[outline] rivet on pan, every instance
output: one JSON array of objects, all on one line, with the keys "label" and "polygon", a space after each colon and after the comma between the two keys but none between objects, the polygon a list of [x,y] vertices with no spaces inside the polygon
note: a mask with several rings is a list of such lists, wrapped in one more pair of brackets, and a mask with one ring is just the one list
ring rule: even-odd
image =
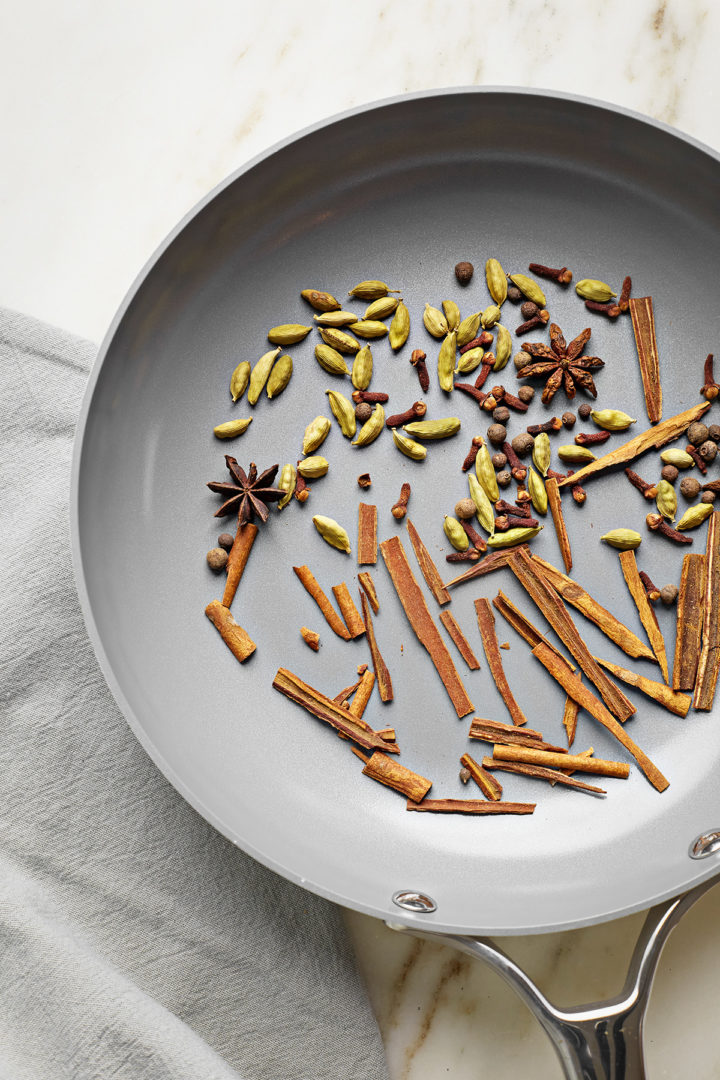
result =
[{"label": "rivet on pan", "polygon": [[720,851],[720,829],[714,829],[699,835],[691,844],[688,852],[691,858],[696,859],[702,859]]},{"label": "rivet on pan", "polygon": [[[393,903],[406,910],[419,913],[430,913],[437,910],[437,906],[434,900],[428,895],[413,891],[402,890],[395,893],[392,897]],[[719,840],[720,843],[720,834],[718,834]]]}]

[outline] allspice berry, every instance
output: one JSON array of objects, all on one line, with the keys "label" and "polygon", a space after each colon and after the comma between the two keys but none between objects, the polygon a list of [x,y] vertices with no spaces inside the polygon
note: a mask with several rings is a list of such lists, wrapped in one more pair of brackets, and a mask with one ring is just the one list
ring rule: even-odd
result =
[{"label": "allspice berry", "polygon": [[713,424],[708,427],[708,438],[717,443],[720,442],[720,425]]},{"label": "allspice berry", "polygon": [[502,469],[506,466],[507,462],[507,458],[505,454],[501,452],[496,452],[498,453],[493,454],[491,458],[492,465],[497,469]]},{"label": "allspice berry", "polygon": [[525,351],[521,351],[514,355],[513,360],[515,367],[519,370],[528,365],[531,361],[530,355]]},{"label": "allspice berry", "polygon": [[591,405],[587,403],[584,403],[579,406],[578,410],[578,414],[581,419],[585,420],[589,418],[593,410]]},{"label": "allspice berry", "polygon": [[507,438],[507,431],[504,425],[497,423],[493,423],[488,429],[487,435],[490,442],[497,446],[502,446],[505,442]]},{"label": "allspice berry", "polygon": [[504,406],[497,406],[493,412],[493,419],[496,423],[506,425],[510,419],[510,412],[508,408]]},{"label": "allspice berry", "polygon": [[455,275],[457,280],[461,285],[465,285],[469,283],[474,273],[474,267],[472,263],[468,261],[462,261],[455,265]]},{"label": "allspice berry", "polygon": [[523,319],[528,320],[537,315],[540,309],[536,303],[526,300],[521,305],[520,309]]},{"label": "allspice berry", "polygon": [[661,478],[673,484],[676,481],[679,475],[679,471],[674,465],[665,465],[661,471]]},{"label": "allspice berry", "polygon": [[504,488],[509,487],[512,481],[512,476],[510,471],[506,470],[502,470],[496,474],[496,479],[499,487]]},{"label": "allspice berry", "polygon": [[714,503],[716,499],[716,495],[714,491],[709,490],[702,493],[700,501],[703,503]]},{"label": "allspice berry", "polygon": [[507,299],[513,303],[517,303],[521,301],[523,297],[523,295],[517,287],[513,285],[509,285],[507,291]]},{"label": "allspice berry", "polygon": [[512,448],[519,457],[523,457],[532,451],[534,444],[534,437],[526,432],[518,435],[512,440],[511,444]]},{"label": "allspice berry", "polygon": [[363,424],[368,420],[369,420],[373,412],[373,408],[371,404],[367,402],[361,402],[355,406],[355,414],[357,421]]},{"label": "allspice berry", "polygon": [[229,533],[222,533],[218,538],[218,546],[229,552],[233,545],[234,541],[233,535]]},{"label": "allspice berry", "polygon": [[209,550],[206,557],[209,566],[213,571],[218,572],[222,570],[226,567],[228,560],[228,552],[219,547]]},{"label": "allspice berry", "polygon": [[701,486],[699,481],[693,477],[685,477],[680,484],[680,490],[682,495],[688,500],[696,498],[700,491]]},{"label": "allspice berry", "polygon": [[476,508],[472,498],[467,497],[460,500],[455,506],[454,512],[456,517],[461,520],[468,520],[472,518],[476,512]]},{"label": "allspice berry", "polygon": [[568,428],[572,428],[575,424],[577,419],[574,413],[568,411],[562,414],[561,420],[564,427]]},{"label": "allspice berry", "polygon": [[674,604],[677,600],[679,590],[677,586],[673,585],[665,585],[660,590],[660,597],[663,604],[670,605]]},{"label": "allspice berry", "polygon": [[528,404],[532,401],[535,395],[535,388],[528,385],[523,385],[518,391],[517,397],[524,403]]},{"label": "allspice berry", "polygon": [[709,429],[705,424],[696,421],[691,424],[687,431],[687,437],[689,442],[694,446],[698,446],[707,440],[709,436]]},{"label": "allspice berry", "polygon": [[717,455],[717,447],[716,443],[709,439],[699,445],[698,450],[699,455],[705,462],[710,462],[714,461]]}]

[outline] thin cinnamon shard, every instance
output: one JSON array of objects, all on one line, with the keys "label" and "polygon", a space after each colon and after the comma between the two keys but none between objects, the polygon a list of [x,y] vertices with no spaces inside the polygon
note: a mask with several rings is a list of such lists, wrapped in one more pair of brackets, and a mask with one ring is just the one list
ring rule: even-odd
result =
[{"label": "thin cinnamon shard", "polygon": [[607,793],[604,789],[570,778],[565,772],[543,766],[518,762],[500,761],[492,757],[485,757],[482,764],[487,771],[492,769],[525,775],[531,778],[546,780],[553,786],[557,784],[604,795]]},{"label": "thin cinnamon shard", "polygon": [[514,551],[524,550],[529,551],[529,545],[520,545],[510,550],[501,550],[490,553],[476,563],[468,570],[446,583],[445,588],[448,589],[457,585],[477,578],[507,566],[510,557]]},{"label": "thin cinnamon shard", "polygon": [[484,649],[492,677],[510,714],[514,725],[519,726],[526,724],[527,720],[511,691],[504,671],[495,630],[495,622],[490,603],[486,598],[475,599],[475,604],[478,626],[482,639]]},{"label": "thin cinnamon shard", "polygon": [[703,603],[704,607],[702,638],[702,647],[699,660],[693,702],[694,707],[702,712],[712,709],[720,668],[720,569],[720,512],[714,511],[709,520],[706,544],[706,568]]},{"label": "thin cinnamon shard", "polygon": [[308,566],[304,565],[299,567],[293,567],[294,572],[310,596],[314,599],[330,628],[340,637],[345,640],[350,640],[350,633],[337,613]]},{"label": "thin cinnamon shard", "polygon": [[408,800],[406,810],[416,811],[446,813],[463,813],[480,815],[525,814],[533,814],[536,804],[495,801],[476,800],[440,799],[424,799],[421,803],[415,803]]},{"label": "thin cinnamon shard", "polygon": [[327,723],[365,749],[380,749],[385,752],[400,753],[399,746],[395,743],[387,743],[372,730],[367,730],[367,725],[353,717],[349,710],[338,705],[330,698],[308,685],[287,669],[279,668],[271,686],[287,697],[299,704],[315,717]]},{"label": "thin cinnamon shard", "polygon": [[571,671],[576,671],[575,666],[571,663],[545,638],[522,612],[499,590],[492,602],[494,606],[506,620],[516,631],[532,648],[541,640],[555,651],[560,659],[567,663]]},{"label": "thin cinnamon shard", "polygon": [[358,581],[367,596],[373,611],[376,615],[379,611],[379,603],[374,582],[369,572],[360,572],[358,575]]},{"label": "thin cinnamon shard", "polygon": [[384,741],[389,742],[396,742],[396,733],[394,728],[389,727],[381,729],[376,732]]},{"label": "thin cinnamon shard", "polygon": [[563,725],[566,730],[568,741],[568,747],[572,747],[575,738],[579,708],[578,703],[568,695],[565,702],[563,716]]},{"label": "thin cinnamon shard", "polygon": [[583,467],[559,482],[559,488],[569,485],[581,484],[591,476],[598,475],[613,467],[633,460],[651,448],[658,449],[681,436],[691,423],[700,419],[710,407],[711,402],[705,401],[663,421],[631,439],[624,444]]},{"label": "thin cinnamon shard", "polygon": [[374,631],[374,627],[370,610],[370,606],[367,595],[363,592],[360,596],[366,631],[366,636],[372,660],[375,676],[377,680],[379,694],[382,702],[386,703],[393,700],[393,688],[390,674],[378,646]]},{"label": "thin cinnamon shard", "polygon": [[360,678],[357,681],[341,690],[338,694],[334,696],[333,700],[336,704],[341,705],[351,697],[357,690],[360,684]]},{"label": "thin cinnamon shard", "polygon": [[628,588],[638,610],[639,615],[649,641],[661,670],[665,683],[669,683],[669,675],[666,651],[664,641],[654,609],[649,600],[637,568],[636,559],[634,550],[627,550],[618,552],[623,575]]},{"label": "thin cinnamon shard", "polygon": [[217,629],[227,646],[241,664],[256,650],[256,645],[245,631],[235,620],[228,607],[217,600],[213,600],[207,606],[205,610],[206,615]]},{"label": "thin cinnamon shard", "polygon": [[602,703],[581,681],[579,677],[567,671],[566,667],[557,663],[557,657],[540,642],[533,650],[533,655],[542,663],[546,670],[579,705],[615,736],[635,759],[647,779],[659,791],[663,791],[669,786],[669,782],[647,756],[627,734],[625,730]]},{"label": "thin cinnamon shard", "polygon": [[665,684],[648,678],[615,664],[596,657],[598,663],[624,682],[635,687],[673,713],[682,717],[686,716],[690,708],[692,700],[690,696],[676,692]]},{"label": "thin cinnamon shard", "polygon": [[363,769],[363,774],[401,793],[414,802],[419,802],[425,796],[432,786],[432,781],[425,778],[402,765],[398,762],[388,757],[384,753],[376,751],[370,758]]},{"label": "thin cinnamon shard", "polygon": [[230,551],[226,565],[227,577],[222,600],[223,606],[229,608],[232,603],[247,562],[249,555],[258,532],[257,526],[251,522],[246,522],[238,525],[234,542]]},{"label": "thin cinnamon shard", "polygon": [[316,652],[319,650],[320,638],[318,633],[304,626],[300,627],[300,633],[304,641],[312,650]]},{"label": "thin cinnamon shard", "polygon": [[653,423],[660,421],[662,416],[662,392],[660,379],[659,362],[654,319],[653,302],[651,297],[642,297],[629,299],[629,308],[636,344],[648,418]]},{"label": "thin cinnamon shard", "polygon": [[484,741],[490,743],[502,743],[522,745],[562,753],[566,752],[564,748],[544,742],[540,732],[524,727],[520,728],[498,722],[475,717],[472,721],[468,734],[468,738]]},{"label": "thin cinnamon shard", "polygon": [[608,708],[618,719],[625,720],[636,712],[636,708],[616,685],[611,681],[592,656],[560,598],[547,581],[532,558],[521,551],[510,559],[508,564],[550,625],[576,661],[579,667],[596,687]]},{"label": "thin cinnamon shard", "polygon": [[627,654],[633,658],[642,658],[657,662],[652,650],[631,631],[581,587],[577,582],[537,555],[532,555],[533,561],[540,569],[545,577],[564,601],[574,607],[597,626],[604,634]]},{"label": "thin cinnamon shard", "polygon": [[358,512],[358,565],[375,564],[377,560],[377,506],[372,504],[367,504],[360,502]]},{"label": "thin cinnamon shard", "polygon": [[673,680],[672,685],[674,690],[694,690],[702,644],[703,608],[705,588],[706,556],[702,554],[689,554],[684,556],[677,605],[676,642],[673,670]]},{"label": "thin cinnamon shard", "polygon": [[616,762],[582,755],[558,754],[526,747],[495,745],[493,752],[493,761],[507,761],[558,769],[571,768],[575,770],[614,778],[628,779],[630,767],[627,763]]},{"label": "thin cinnamon shard", "polygon": [[461,765],[466,768],[486,798],[493,801],[500,801],[502,797],[503,789],[499,781],[470,755],[465,752],[460,759]]},{"label": "thin cinnamon shard", "polygon": [[572,556],[568,534],[562,510],[561,501],[557,479],[553,477],[548,477],[545,482],[545,486],[550,510],[566,573],[569,574],[572,568]]},{"label": "thin cinnamon shard", "polygon": [[450,602],[451,598],[449,593],[443,584],[442,579],[437,568],[411,520],[407,517],[406,526],[411,543],[413,547],[418,564],[425,580],[437,603],[442,606]]},{"label": "thin cinnamon shard", "polygon": [[452,613],[448,610],[442,610],[439,616],[441,622],[444,626],[457,648],[463,658],[471,670],[480,670],[480,664],[475,656],[469,643],[463,633]]},{"label": "thin cinnamon shard", "polygon": [[362,718],[370,698],[376,679],[375,675],[372,670],[368,669],[363,675],[361,679],[357,690],[350,705],[350,713],[357,718]]},{"label": "thin cinnamon shard", "polygon": [[474,708],[459,677],[449,652],[430,613],[421,590],[412,573],[406,554],[398,536],[380,543],[380,550],[396,591],[415,634],[430,656],[459,717],[467,715]]},{"label": "thin cinnamon shard", "polygon": [[332,586],[332,591],[339,609],[350,635],[354,639],[365,633],[365,624],[352,598],[346,583],[343,582],[336,586]]}]

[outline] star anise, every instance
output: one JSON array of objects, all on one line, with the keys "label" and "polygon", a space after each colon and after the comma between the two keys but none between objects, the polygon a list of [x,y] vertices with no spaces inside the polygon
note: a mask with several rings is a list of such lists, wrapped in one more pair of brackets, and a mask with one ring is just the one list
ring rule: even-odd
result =
[{"label": "star anise", "polygon": [[558,324],[551,323],[549,327],[551,343],[549,347],[543,343],[524,343],[521,348],[531,356],[527,365],[517,371],[517,378],[536,376],[548,377],[542,396],[542,401],[546,404],[550,402],[562,385],[569,400],[574,398],[578,386],[588,391],[593,398],[597,398],[597,391],[590,371],[604,367],[604,361],[597,357],[580,355],[591,335],[591,330],[587,328],[567,345]]},{"label": "star anise", "polygon": [[280,466],[276,464],[259,475],[255,463],[251,463],[247,474],[232,456],[225,455],[225,461],[233,482],[208,482],[207,486],[214,492],[225,496],[225,500],[214,516],[219,517],[227,516],[238,510],[238,524],[250,521],[256,513],[264,523],[268,520],[269,513],[267,503],[278,501],[285,494],[282,490],[271,486]]}]

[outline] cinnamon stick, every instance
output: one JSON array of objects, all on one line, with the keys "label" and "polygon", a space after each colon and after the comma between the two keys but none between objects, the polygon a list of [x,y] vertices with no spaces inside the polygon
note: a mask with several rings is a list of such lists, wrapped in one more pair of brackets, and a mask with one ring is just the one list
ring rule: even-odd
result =
[{"label": "cinnamon stick", "polygon": [[622,571],[628,588],[637,608],[642,623],[662,673],[665,683],[669,683],[669,673],[665,645],[655,612],[649,600],[638,571],[634,549],[618,552]]},{"label": "cinnamon stick", "polygon": [[369,572],[360,572],[357,576],[360,585],[367,596],[373,611],[376,615],[379,611],[379,603],[374,582]]},{"label": "cinnamon stick", "polygon": [[541,640],[557,653],[558,657],[569,666],[571,671],[576,671],[575,666],[565,659],[551,643],[545,638],[522,612],[499,590],[492,602],[494,606],[506,620],[532,648]]},{"label": "cinnamon stick", "polygon": [[459,677],[447,648],[429,611],[422,592],[412,573],[406,554],[399,537],[393,537],[380,544],[380,550],[396,591],[412,628],[421,643],[429,654],[442,680],[458,716],[462,717],[473,710],[473,706]]},{"label": "cinnamon stick", "polygon": [[353,639],[358,637],[365,633],[365,625],[361,616],[352,598],[346,583],[343,582],[336,586],[332,586],[332,591],[350,635]]},{"label": "cinnamon stick", "polygon": [[479,670],[480,666],[479,662],[475,656],[470,645],[453,615],[449,610],[442,610],[439,616],[441,622],[444,626],[457,648],[463,658],[471,670]]},{"label": "cinnamon stick", "polygon": [[559,769],[564,767],[579,771],[615,778],[628,779],[630,768],[628,764],[579,755],[560,754],[524,747],[496,745],[493,750],[493,761],[507,761]]},{"label": "cinnamon stick", "polygon": [[629,298],[629,307],[635,339],[648,417],[652,423],[660,422],[662,415],[662,394],[652,297]]},{"label": "cinnamon stick", "polygon": [[369,759],[361,772],[367,776],[399,792],[414,802],[419,802],[425,796],[432,786],[432,781],[425,778],[402,765],[398,762],[388,757],[382,752],[376,751]]},{"label": "cinnamon stick", "polygon": [[699,420],[710,407],[711,402],[705,401],[659,423],[606,454],[559,481],[559,487],[581,483],[592,476],[602,473],[616,465],[631,461],[651,448],[658,449],[677,438],[695,421]]},{"label": "cinnamon stick", "polygon": [[206,615],[217,629],[227,646],[241,664],[255,651],[256,646],[245,630],[236,622],[228,607],[217,600],[213,600],[207,606],[205,610]]},{"label": "cinnamon stick", "polygon": [[364,592],[360,596],[364,621],[366,630],[366,636],[372,660],[375,675],[381,700],[385,703],[393,700],[393,689],[390,674],[377,644],[368,598]]},{"label": "cinnamon stick", "polygon": [[540,732],[524,727],[519,727],[476,717],[472,720],[468,736],[470,738],[492,743],[503,743],[529,746],[561,753],[565,753],[564,748],[545,743]]},{"label": "cinnamon stick", "polygon": [[521,550],[529,550],[528,545],[521,545],[511,549],[492,552],[469,569],[447,583],[444,588],[448,589],[454,586],[474,579],[503,568],[507,566],[509,558],[513,552]]},{"label": "cinnamon stick", "polygon": [[646,755],[633,741],[622,726],[595,695],[583,684],[578,676],[567,671],[566,667],[558,663],[556,656],[540,642],[533,650],[533,655],[542,663],[546,670],[576,702],[617,738],[635,759],[645,776],[658,791],[663,791],[669,786],[669,782]]},{"label": "cinnamon stick", "polygon": [[377,506],[360,502],[358,510],[358,565],[373,564],[377,563]]},{"label": "cinnamon stick", "polygon": [[525,775],[531,778],[542,779],[550,782],[553,786],[557,784],[591,792],[606,795],[606,790],[572,778],[564,773],[558,770],[539,765],[514,761],[500,761],[493,757],[483,757],[483,767],[488,770],[492,769]]},{"label": "cinnamon stick", "polygon": [[362,747],[369,749],[380,749],[386,752],[399,753],[401,748],[395,743],[387,743],[374,731],[366,730],[367,725],[353,717],[349,710],[337,704],[330,698],[308,685],[287,669],[279,668],[271,686],[287,697],[299,704],[315,717],[327,723]]},{"label": "cinnamon stick", "polygon": [[704,583],[702,645],[698,666],[693,703],[695,708],[705,712],[712,708],[720,667],[720,552],[720,512],[714,511],[709,520],[706,544],[706,570]]},{"label": "cinnamon stick", "polygon": [[691,697],[674,691],[666,684],[653,680],[610,662],[605,661],[597,657],[598,663],[624,682],[635,687],[647,696],[658,702],[671,712],[682,717],[686,716],[690,708],[691,702]]},{"label": "cinnamon stick", "polygon": [[361,719],[369,701],[376,679],[374,672],[369,669],[364,672],[350,706],[349,712],[356,718]]},{"label": "cinnamon stick", "polygon": [[702,554],[689,554],[684,557],[677,604],[676,642],[673,670],[673,680],[672,685],[674,690],[694,690],[702,643],[703,607],[705,586],[706,556]]},{"label": "cinnamon stick", "polygon": [[230,551],[226,565],[227,577],[222,600],[223,606],[230,608],[247,562],[249,555],[258,532],[257,526],[251,522],[245,522],[238,525],[234,542]]},{"label": "cinnamon stick", "polygon": [[572,747],[575,738],[579,708],[578,703],[568,695],[565,702],[563,716],[563,725],[566,730],[568,742],[568,747]]},{"label": "cinnamon stick", "polygon": [[464,813],[481,815],[520,814],[533,814],[536,804],[495,801],[447,799],[425,799],[417,804],[409,800],[405,808],[410,811],[415,811],[447,813]]},{"label": "cinnamon stick", "polygon": [[411,520],[407,518],[406,526],[411,543],[413,547],[418,564],[425,580],[437,603],[441,606],[450,602],[451,598],[449,593],[443,584],[442,579],[437,568]]},{"label": "cinnamon stick", "polygon": [[497,801],[501,800],[503,791],[502,786],[496,778],[474,759],[469,754],[465,753],[460,760],[460,764],[469,771],[472,778],[477,784],[485,797],[490,800]]},{"label": "cinnamon stick", "polygon": [[519,726],[526,724],[527,720],[511,691],[504,671],[495,630],[495,621],[489,601],[485,598],[475,599],[478,626],[482,639],[484,650],[493,679],[511,716],[514,725]]},{"label": "cinnamon stick", "polygon": [[545,486],[550,510],[566,573],[569,574],[572,568],[572,556],[568,534],[562,510],[561,501],[557,479],[553,477],[548,477],[545,482]]},{"label": "cinnamon stick", "polygon": [[315,601],[329,626],[337,635],[345,640],[350,640],[350,632],[336,612],[328,598],[322,589],[308,566],[304,565],[299,567],[293,567],[294,572],[308,593]]}]

